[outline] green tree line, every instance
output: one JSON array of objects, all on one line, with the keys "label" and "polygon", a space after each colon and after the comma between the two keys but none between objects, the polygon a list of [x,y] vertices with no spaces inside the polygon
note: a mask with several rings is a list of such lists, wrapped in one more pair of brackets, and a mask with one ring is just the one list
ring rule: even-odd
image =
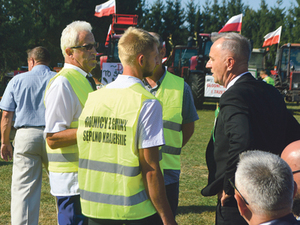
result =
[{"label": "green tree line", "polygon": [[[279,26],[283,26],[280,45],[286,43],[300,43],[300,21],[296,19],[300,17],[300,0],[296,0],[296,4],[284,9],[282,5],[283,0],[277,0],[275,5],[271,6],[267,5],[265,0],[261,0],[259,8],[255,10],[240,0],[189,0],[186,4],[182,4],[180,0],[156,0],[152,5],[146,0],[116,0],[117,13],[122,14],[138,14],[138,27],[142,28],[149,31],[160,33],[165,41],[173,45],[182,44],[186,44],[189,36],[193,36],[197,33],[205,33],[218,32],[232,16],[243,13],[242,34],[253,41],[253,48],[260,48],[264,40],[264,36],[268,33],[276,30]],[[111,22],[111,17],[107,17],[99,18],[94,16],[95,6],[107,0],[1,0],[0,27],[0,66],[1,76],[9,71],[14,70],[23,65],[27,65],[27,59],[26,50],[40,45],[45,46],[51,53],[52,59],[51,68],[64,61],[60,48],[60,39],[61,33],[65,26],[75,20],[84,20],[90,22],[93,28],[93,32],[96,40],[104,44],[108,29]],[[270,53],[267,60],[267,67],[272,68],[275,60],[276,45],[270,47]]]}]

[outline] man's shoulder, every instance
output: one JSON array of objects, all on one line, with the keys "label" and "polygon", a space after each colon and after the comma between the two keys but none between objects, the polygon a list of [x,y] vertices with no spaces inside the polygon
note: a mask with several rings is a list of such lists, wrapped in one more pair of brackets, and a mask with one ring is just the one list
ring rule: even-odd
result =
[{"label": "man's shoulder", "polygon": [[262,224],[275,225],[296,225],[300,224],[300,221],[297,220],[292,213],[290,213],[286,215],[277,219],[270,221],[266,223],[262,223]]},{"label": "man's shoulder", "polygon": [[38,66],[32,67],[34,68],[30,71],[28,71],[17,75],[13,78],[16,80],[28,79],[28,77],[33,76],[40,76],[42,72],[43,74],[45,73],[49,75],[53,76],[57,73],[56,72],[49,70],[51,69],[47,66],[43,65],[42,66]]},{"label": "man's shoulder", "polygon": [[183,80],[185,79],[172,73],[166,70],[166,74],[165,77],[167,77],[167,76],[181,81],[185,81]]}]

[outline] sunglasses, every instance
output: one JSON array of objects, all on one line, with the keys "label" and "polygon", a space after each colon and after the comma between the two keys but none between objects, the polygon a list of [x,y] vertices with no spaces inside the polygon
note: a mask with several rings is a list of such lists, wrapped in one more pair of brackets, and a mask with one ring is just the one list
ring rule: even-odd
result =
[{"label": "sunglasses", "polygon": [[300,172],[300,170],[295,170],[297,171],[292,171],[293,174]]},{"label": "sunglasses", "polygon": [[98,48],[99,44],[100,43],[96,42],[92,44],[89,44],[81,46],[77,46],[71,47],[72,49],[81,48],[85,48],[86,50],[90,50],[94,47],[96,50]]},{"label": "sunglasses", "polygon": [[236,187],[234,184],[234,183],[231,179],[230,177],[229,181],[231,185],[240,195],[246,204],[249,205],[249,203],[247,201]]}]

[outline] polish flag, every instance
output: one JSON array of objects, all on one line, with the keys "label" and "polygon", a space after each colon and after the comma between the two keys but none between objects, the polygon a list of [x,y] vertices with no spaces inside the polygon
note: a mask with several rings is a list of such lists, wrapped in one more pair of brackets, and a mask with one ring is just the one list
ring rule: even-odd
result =
[{"label": "polish flag", "polygon": [[264,36],[265,41],[264,42],[262,47],[269,46],[274,44],[278,44],[280,41],[280,39],[282,27],[281,25],[278,29],[272,32],[271,32]]},{"label": "polish flag", "polygon": [[109,38],[112,33],[111,26],[110,24],[108,31],[106,40],[105,45],[106,46],[110,45],[109,44]]},{"label": "polish flag", "polygon": [[95,12],[94,16],[100,17],[107,16],[108,16],[115,13],[115,9],[116,9],[115,5],[115,0],[110,0],[102,4],[96,6],[95,8]]},{"label": "polish flag", "polygon": [[235,31],[240,32],[241,30],[242,24],[242,20],[243,14],[239,14],[239,15],[234,16],[230,18],[226,24],[224,26],[218,33],[225,32]]}]

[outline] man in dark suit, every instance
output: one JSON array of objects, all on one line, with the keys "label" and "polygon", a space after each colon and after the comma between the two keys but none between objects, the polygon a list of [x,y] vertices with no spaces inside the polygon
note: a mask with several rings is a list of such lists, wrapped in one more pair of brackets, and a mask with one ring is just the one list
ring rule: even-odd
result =
[{"label": "man in dark suit", "polygon": [[244,151],[240,156],[240,160],[237,166],[237,170],[235,174],[235,186],[232,182],[232,185],[235,190],[235,199],[236,199],[241,216],[246,220],[249,225],[257,225],[261,224],[276,225],[295,225],[300,224],[293,215],[292,212],[293,198],[297,191],[297,186],[293,179],[293,174],[288,164],[277,155],[267,152],[255,150],[257,151]]},{"label": "man in dark suit", "polygon": [[211,69],[215,82],[227,88],[227,89],[220,99],[219,105],[220,107],[214,130],[206,151],[206,159],[209,172],[208,183],[201,193],[205,196],[209,196],[218,195],[218,203],[216,213],[216,225],[247,224],[239,214],[236,202],[233,196],[233,190],[228,180],[229,178],[234,177],[239,154],[244,151],[254,149],[258,149],[271,152],[276,154],[280,154],[286,145],[300,138],[300,125],[287,109],[283,98],[280,94],[274,87],[256,79],[248,72],[248,62],[251,52],[251,47],[249,41],[244,37],[236,33],[222,33],[216,37],[210,51],[209,60],[206,67]]}]

